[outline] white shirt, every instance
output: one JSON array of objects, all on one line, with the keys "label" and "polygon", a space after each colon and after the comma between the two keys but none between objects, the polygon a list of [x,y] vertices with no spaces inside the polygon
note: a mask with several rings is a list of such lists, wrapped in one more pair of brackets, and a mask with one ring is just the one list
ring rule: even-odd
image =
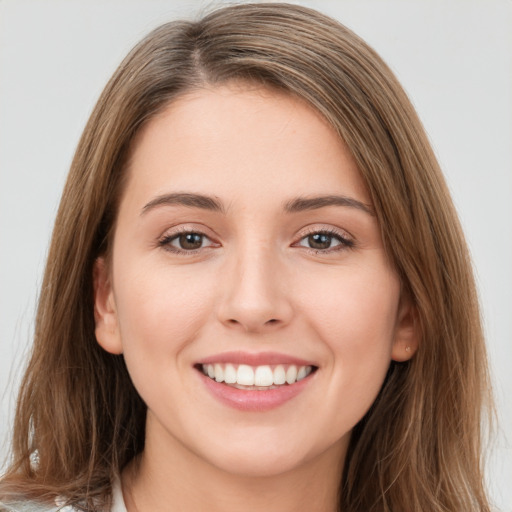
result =
[{"label": "white shirt", "polygon": [[[77,508],[60,502],[61,500],[57,499],[54,506],[50,506],[36,502],[26,501],[15,503],[4,503],[0,502],[0,510],[8,512],[79,512]],[[112,496],[112,506],[110,512],[127,512],[126,506],[124,502],[120,480],[116,478],[113,483]]]},{"label": "white shirt", "polygon": [[111,512],[127,512],[126,506],[124,502],[120,480],[116,479],[113,485],[112,497],[113,501],[112,505]]}]

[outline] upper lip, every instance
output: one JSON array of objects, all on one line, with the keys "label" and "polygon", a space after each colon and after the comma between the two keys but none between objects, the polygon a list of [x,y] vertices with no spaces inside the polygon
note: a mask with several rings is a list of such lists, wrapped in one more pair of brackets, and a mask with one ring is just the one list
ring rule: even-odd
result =
[{"label": "upper lip", "polygon": [[217,354],[204,358],[197,362],[197,364],[210,364],[221,363],[243,364],[251,366],[273,365],[277,365],[281,364],[286,365],[309,366],[316,366],[313,362],[293,356],[285,354],[273,352],[259,352],[255,353],[238,351],[231,351]]}]

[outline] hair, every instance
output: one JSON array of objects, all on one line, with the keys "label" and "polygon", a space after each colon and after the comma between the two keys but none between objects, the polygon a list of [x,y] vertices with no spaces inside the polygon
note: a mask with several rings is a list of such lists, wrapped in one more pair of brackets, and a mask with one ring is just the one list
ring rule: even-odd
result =
[{"label": "hair", "polygon": [[300,98],[319,112],[346,143],[367,186],[380,227],[385,249],[416,309],[420,346],[411,362],[392,363],[376,402],[353,430],[339,491],[339,509],[345,511],[490,511],[483,483],[481,414],[490,397],[486,357],[474,280],[468,251],[445,181],[418,117],[394,75],[373,49],[343,25],[313,10],[295,5],[273,3],[233,5],[211,12],[198,21],[173,21],[154,30],[128,54],[104,89],[81,137],[66,184],[55,223],[37,314],[33,352],[21,386],[13,434],[12,459],[0,485],[0,500],[17,493],[45,500],[60,495],[93,511],[109,505],[113,476],[144,448],[146,407],[132,385],[122,355],[107,354],[96,342],[92,275],[95,259],[109,253],[119,200],[123,190],[124,167],[134,138],[144,124],[178,97],[196,89],[234,82],[256,84]]}]

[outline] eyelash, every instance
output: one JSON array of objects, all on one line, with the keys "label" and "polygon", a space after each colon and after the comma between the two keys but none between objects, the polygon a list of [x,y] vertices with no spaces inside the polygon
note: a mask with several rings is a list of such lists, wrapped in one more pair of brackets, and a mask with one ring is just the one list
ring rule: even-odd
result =
[{"label": "eyelash", "polygon": [[[293,246],[303,247],[314,254],[327,254],[354,248],[355,244],[354,240],[349,238],[341,232],[332,228],[330,229],[310,229],[309,231],[302,235],[298,242],[294,242]],[[339,245],[325,249],[317,249],[300,245],[300,242],[314,235],[324,235],[338,241]]]},{"label": "eyelash", "polygon": [[[355,242],[337,230],[333,229],[312,229],[302,235],[300,239],[291,246],[294,247],[301,247],[314,254],[326,254],[351,249],[355,246]],[[180,255],[191,256],[196,254],[200,251],[218,245],[209,238],[203,231],[186,228],[180,228],[180,229],[159,239],[157,245],[167,251]],[[172,246],[171,243],[183,235],[198,235],[204,239],[210,240],[211,244],[207,246],[188,250]],[[300,242],[315,235],[323,235],[338,241],[338,245],[324,249],[317,249],[300,245]]]},{"label": "eyelash", "polygon": [[203,247],[196,249],[187,250],[177,247],[172,246],[171,243],[178,238],[183,235],[198,235],[203,238],[211,241],[210,237],[200,230],[187,228],[180,228],[172,233],[164,236],[158,240],[158,246],[166,250],[175,254],[189,256],[195,255],[200,251],[208,248],[212,246],[219,245],[214,242],[212,242],[211,246]]}]

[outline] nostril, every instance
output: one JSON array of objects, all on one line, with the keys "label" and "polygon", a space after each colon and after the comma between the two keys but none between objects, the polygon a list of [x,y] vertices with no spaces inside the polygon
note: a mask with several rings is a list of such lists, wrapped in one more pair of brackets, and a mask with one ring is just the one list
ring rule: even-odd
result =
[{"label": "nostril", "polygon": [[279,326],[284,323],[282,319],[278,318],[271,318],[265,321],[265,317],[261,318],[253,318],[248,316],[244,318],[239,318],[235,317],[229,318],[229,317],[224,321],[224,325],[228,326],[232,328],[242,328],[247,331],[252,332],[256,332],[261,329],[265,330],[268,328],[275,328]]}]

